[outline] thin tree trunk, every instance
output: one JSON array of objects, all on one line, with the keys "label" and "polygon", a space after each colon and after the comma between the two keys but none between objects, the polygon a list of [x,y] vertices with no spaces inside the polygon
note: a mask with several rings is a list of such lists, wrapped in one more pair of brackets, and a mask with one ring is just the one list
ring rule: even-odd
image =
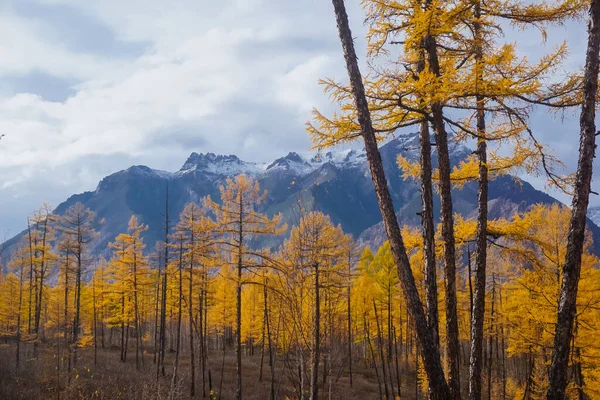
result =
[{"label": "thin tree trunk", "polygon": [[158,269],[156,285],[155,300],[155,310],[154,333],[154,348],[153,363],[156,364],[158,359],[159,345],[160,340],[159,337],[159,308],[160,290],[161,268],[161,263],[162,261],[159,255],[158,265]]},{"label": "thin tree trunk", "polygon": [[381,380],[377,366],[376,358],[371,339],[370,338],[370,334],[369,329],[366,322],[366,312],[363,316],[364,328],[365,334],[369,348],[369,350],[372,356],[373,364],[377,380],[379,392],[379,399],[382,400],[383,398],[383,393],[382,389]]},{"label": "thin tree trunk", "polygon": [[359,121],[376,193],[395,263],[398,269],[400,279],[409,310],[414,319],[419,339],[423,349],[423,357],[427,374],[431,384],[433,400],[450,398],[450,392],[444,374],[440,357],[439,348],[435,344],[434,336],[430,330],[417,289],[394,210],[393,202],[390,195],[369,111],[351,32],[345,7],[343,0],[332,0],[335,11],[339,34],[343,49]]},{"label": "thin tree trunk", "polygon": [[77,365],[78,345],[78,341],[80,321],[81,288],[82,260],[82,250],[80,226],[78,226],[77,242],[78,241],[76,258],[77,258],[76,282],[75,295],[76,302],[75,307],[75,316],[73,330],[73,365],[76,366]]},{"label": "thin tree trunk", "polygon": [[[172,378],[171,387],[170,397],[173,398],[174,393],[174,389],[176,384],[179,367],[179,362],[181,346],[181,336],[182,314],[183,292],[183,281],[182,283],[183,276],[182,272],[183,268],[183,239],[184,238],[180,237],[178,272],[178,310],[177,329],[176,348],[174,370]],[[190,318],[190,327],[193,321]],[[192,383],[193,386],[193,380]]]},{"label": "thin tree trunk", "polygon": [[420,148],[421,182],[422,210],[421,209],[422,232],[424,247],[423,251],[427,315],[430,328],[433,333],[435,343],[439,345],[438,316],[436,264],[435,255],[433,204],[432,175],[431,152],[431,140],[427,120],[420,123]]},{"label": "thin tree trunk", "polygon": [[168,181],[166,184],[165,218],[164,260],[163,277],[162,289],[161,308],[160,344],[159,363],[158,361],[156,379],[159,380],[159,374],[165,375],[164,361],[166,344],[166,309],[167,287],[167,269],[169,261],[169,256],[168,252],[169,246],[169,196]]},{"label": "thin tree trunk", "polygon": [[395,327],[393,327],[394,346],[395,354],[395,363],[396,377],[398,392],[398,397],[400,398],[402,397],[401,382],[401,378],[399,364],[399,363],[398,340]]},{"label": "thin tree trunk", "polygon": [[236,291],[236,396],[235,394],[236,400],[242,400],[242,352],[241,329],[241,318],[242,296],[242,280],[243,258],[242,254],[243,250],[243,217],[244,213],[243,204],[243,197],[240,193],[239,233],[238,240],[238,257],[237,264],[238,275]]},{"label": "thin tree trunk", "polygon": [[349,256],[348,261],[348,277],[347,300],[347,320],[348,342],[348,354],[349,372],[349,376],[350,386],[353,386],[353,373],[352,368],[353,364],[352,353],[352,340],[353,342],[352,333],[352,329],[351,306],[351,289],[352,279],[351,260]]},{"label": "thin tree trunk", "polygon": [[193,226],[194,222],[192,216],[191,243],[191,248],[190,250],[191,254],[189,272],[188,308],[189,328],[190,352],[190,370],[191,374],[190,381],[190,396],[194,397],[195,393],[195,363],[193,331],[193,305],[192,301],[193,297],[193,268],[195,260],[194,259],[194,249],[195,243],[194,239]]},{"label": "thin tree trunk", "polygon": [[492,371],[493,349],[493,329],[495,325],[494,317],[495,307],[495,289],[496,284],[495,280],[495,276],[493,275],[492,285],[491,314],[489,327],[488,334],[489,334],[488,341],[488,399],[492,400],[491,399],[492,387]]},{"label": "thin tree trunk", "polygon": [[[267,335],[268,344],[269,352],[269,362],[271,379],[270,386],[270,400],[275,400],[275,363],[273,347],[271,336],[270,323],[268,308],[265,308],[266,312],[265,319]],[[267,289],[268,277],[265,280],[265,290],[264,294],[265,298],[265,305],[267,302],[267,297],[268,293]]]},{"label": "thin tree trunk", "polygon": [[[474,400],[482,399],[482,375],[484,335],[483,334],[485,311],[487,240],[488,190],[487,144],[485,138],[485,118],[484,99],[482,95],[476,94],[476,114],[478,139],[477,143],[477,153],[479,161],[477,234],[476,235],[475,288],[473,304],[471,328],[471,350],[469,376],[469,399]],[[481,5],[479,0],[476,0],[474,10],[475,57],[476,61],[476,85],[482,83],[483,66],[482,39],[481,25],[479,21],[481,14]]]},{"label": "thin tree trunk", "polygon": [[378,345],[379,349],[382,368],[382,372],[384,385],[385,398],[386,400],[390,398],[388,387],[388,382],[386,369],[385,364],[386,366],[386,361],[384,355],[383,347],[383,343],[380,324],[375,301],[373,299],[373,304],[375,316],[377,330],[378,336]]},{"label": "thin tree trunk", "polygon": [[266,334],[267,308],[267,294],[266,279],[263,272],[263,323],[261,333],[261,350],[260,363],[259,378],[259,382],[262,382],[263,376],[263,371],[264,359],[266,344]]},{"label": "thin tree trunk", "polygon": [[[502,399],[505,400],[506,398],[506,387],[507,381],[506,372],[506,356],[505,349],[504,326],[504,322],[502,321],[500,325],[501,342],[502,356]],[[502,301],[502,290],[500,287],[499,295],[500,309],[503,310]]]},{"label": "thin tree trunk", "polygon": [[23,291],[23,263],[20,263],[20,267],[19,274],[20,275],[19,282],[19,296],[17,312],[16,343],[16,370],[19,371],[20,359],[20,355],[21,333],[21,314]]},{"label": "thin tree trunk", "polygon": [[121,311],[122,315],[121,326],[121,355],[120,359],[123,363],[125,360],[125,307],[125,296],[123,291],[121,294]]},{"label": "thin tree trunk", "polygon": [[319,271],[319,264],[315,262],[314,267],[315,278],[314,283],[315,298],[314,313],[314,330],[312,354],[311,394],[310,399],[313,400],[318,400],[319,391],[318,378],[318,372],[320,357],[320,294]]},{"label": "thin tree trunk", "polygon": [[596,133],[595,118],[595,110],[598,85],[600,38],[600,0],[591,0],[589,12],[590,16],[588,27],[588,41],[584,77],[583,100],[580,121],[581,134],[578,165],[572,203],[572,211],[567,242],[567,252],[563,269],[563,278],[561,288],[555,337],[549,379],[550,383],[547,394],[548,400],[555,400],[564,399],[567,382],[568,355],[570,338],[572,334],[581,265],[581,261],[585,236],[586,216],[589,200],[590,188],[593,171],[593,160],[595,156],[595,137]]},{"label": "thin tree trunk", "polygon": [[96,301],[95,280],[94,278],[92,281],[93,303],[93,325],[94,347],[94,366],[98,365],[97,364],[97,322]]},{"label": "thin tree trunk", "polygon": [[29,255],[30,259],[29,278],[29,289],[28,312],[28,334],[31,334],[32,316],[32,305],[33,285],[34,265],[33,256],[34,258],[33,251],[33,244],[31,230],[31,226],[30,222],[29,217],[27,218],[28,228]]},{"label": "thin tree trunk", "polygon": [[139,312],[138,296],[137,275],[137,267],[136,248],[136,244],[134,239],[132,253],[133,251],[133,283],[134,305],[134,318],[136,346],[136,370],[140,371],[140,343],[141,339],[140,335]]}]

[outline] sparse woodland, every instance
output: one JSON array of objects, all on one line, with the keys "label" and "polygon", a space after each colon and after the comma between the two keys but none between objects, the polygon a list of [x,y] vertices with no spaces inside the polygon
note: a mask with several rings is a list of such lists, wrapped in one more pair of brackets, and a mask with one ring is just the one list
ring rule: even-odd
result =
[{"label": "sparse woodland", "polygon": [[[316,150],[356,141],[365,148],[388,240],[379,248],[363,247],[324,214],[298,201],[293,222],[284,224],[280,215],[265,215],[260,211],[267,194],[250,175],[237,175],[220,188],[220,200],[208,197],[187,205],[181,215],[170,215],[168,191],[164,203],[164,241],[144,243],[145,224],[132,215],[127,230],[113,239],[101,260],[89,252],[101,221],[79,202],[58,216],[45,204],[27,219],[27,232],[0,274],[0,399],[68,398],[353,399],[600,399],[600,261],[586,225],[596,138],[595,114],[600,50],[600,0],[516,1],[362,0],[367,24],[367,63],[358,63],[350,23],[343,0],[333,0],[332,24],[336,21],[349,79],[341,83],[327,78],[321,82],[339,109],[333,116],[316,111],[306,127]],[[420,131],[420,163],[397,158],[405,179],[417,180],[421,189],[421,228],[411,228],[397,220],[377,145],[403,128]],[[488,181],[499,175],[519,172],[547,176],[549,185],[572,194],[572,206],[538,205],[505,219],[488,219]],[[548,26],[576,19],[588,23],[587,51],[582,72],[565,73],[566,43],[537,60],[528,60],[501,32],[512,25],[545,38]],[[565,176],[551,149],[540,143],[528,122],[532,111],[580,114],[580,132],[564,132],[580,141],[578,171]],[[478,216],[468,220],[453,212],[452,189],[476,181],[478,189]],[[474,143],[473,156],[456,167],[450,166],[449,141]],[[286,238],[277,249],[265,245],[273,236]]]}]

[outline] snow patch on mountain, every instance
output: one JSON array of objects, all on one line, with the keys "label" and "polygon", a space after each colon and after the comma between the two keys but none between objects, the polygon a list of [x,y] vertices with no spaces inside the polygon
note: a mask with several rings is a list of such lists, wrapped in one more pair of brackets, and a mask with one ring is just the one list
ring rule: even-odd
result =
[{"label": "snow patch on mountain", "polygon": [[[337,149],[300,154],[295,152],[291,152],[269,164],[242,161],[236,155],[216,155],[212,153],[192,153],[181,169],[174,174],[179,176],[197,171],[223,177],[230,177],[240,174],[245,174],[256,177],[274,173],[288,173],[298,177],[302,177],[320,169],[327,164],[342,169],[358,169],[365,174],[369,174],[369,168],[366,153],[363,149],[351,148]],[[394,154],[403,154],[409,158],[417,160],[419,156],[419,133],[410,133],[402,135],[398,135],[380,148]],[[451,152],[460,153],[459,158],[471,151],[460,143],[450,142]],[[435,145],[432,152],[435,153]]]},{"label": "snow patch on mountain", "polygon": [[256,175],[264,171],[265,164],[241,161],[236,155],[216,155],[212,153],[201,154],[193,152],[190,156],[181,169],[176,174],[181,175],[197,171],[218,175],[233,176],[241,174]]}]

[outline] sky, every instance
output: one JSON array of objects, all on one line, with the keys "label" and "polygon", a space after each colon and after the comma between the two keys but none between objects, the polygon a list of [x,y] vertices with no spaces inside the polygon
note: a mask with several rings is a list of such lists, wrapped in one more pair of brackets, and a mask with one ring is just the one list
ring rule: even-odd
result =
[{"label": "sky", "polygon": [[[311,147],[305,128],[313,107],[329,113],[335,109],[318,84],[318,78],[329,77],[345,80],[346,74],[331,2],[324,0],[218,0],[0,0],[0,131],[0,192],[0,241],[24,229],[27,216],[45,200],[56,206],[72,194],[94,189],[103,176],[139,164],[169,171],[177,171],[192,151],[238,155],[242,160],[267,162],[293,151],[305,152]],[[521,52],[534,60],[561,40],[567,40],[571,50],[564,68],[576,71],[583,63],[586,37],[585,22],[579,21],[550,29],[547,42],[542,44],[538,33],[506,31],[507,40],[517,40]],[[541,111],[533,114],[532,127],[565,163],[568,170],[575,170],[579,133],[576,113],[556,119]],[[347,0],[347,7],[362,66],[366,68],[364,57],[364,13],[357,0]],[[544,178],[527,177],[537,188],[544,188]]]}]

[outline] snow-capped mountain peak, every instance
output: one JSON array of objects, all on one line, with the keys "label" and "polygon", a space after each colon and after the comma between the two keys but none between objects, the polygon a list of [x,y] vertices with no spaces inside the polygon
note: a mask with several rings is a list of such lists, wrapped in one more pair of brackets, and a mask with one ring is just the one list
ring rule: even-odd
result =
[{"label": "snow-capped mountain peak", "polygon": [[254,175],[260,172],[265,168],[263,164],[247,162],[240,160],[236,155],[216,155],[210,152],[205,154],[193,152],[178,172],[179,175],[198,171],[221,175],[232,176],[244,173],[250,175]]}]

